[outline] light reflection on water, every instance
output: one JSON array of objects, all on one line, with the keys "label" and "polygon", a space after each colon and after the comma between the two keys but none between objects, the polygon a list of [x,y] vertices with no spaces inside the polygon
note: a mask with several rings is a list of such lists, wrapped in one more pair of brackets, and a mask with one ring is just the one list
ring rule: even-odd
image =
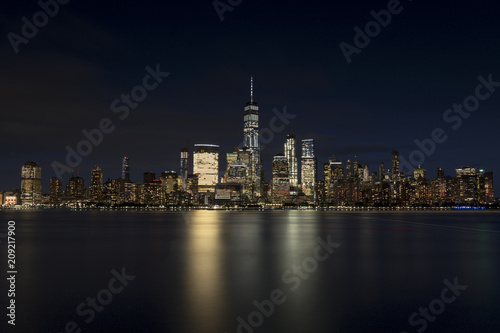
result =
[{"label": "light reflection on water", "polygon": [[[254,332],[416,332],[416,327],[409,327],[408,316],[439,296],[445,278],[451,280],[455,277],[470,287],[429,326],[428,332],[476,331],[493,332],[495,319],[500,315],[499,290],[500,214],[464,212],[458,213],[344,213],[290,210],[262,212],[257,211],[125,212],[80,212],[60,211],[0,212],[1,221],[16,220],[17,257],[21,272],[18,276],[18,330],[25,332],[61,332],[68,321],[75,320],[85,332],[237,332],[237,316],[245,318],[256,309],[253,302],[269,299],[272,289],[283,289],[286,299]],[[85,324],[75,311],[77,305],[106,286],[111,276],[110,270],[124,267],[137,278],[101,312],[91,324]],[[283,273],[314,253],[318,237],[325,240],[329,236],[342,245],[293,292],[282,278]],[[4,291],[7,286],[3,279],[0,286]],[[6,244],[0,244],[5,254]]]}]

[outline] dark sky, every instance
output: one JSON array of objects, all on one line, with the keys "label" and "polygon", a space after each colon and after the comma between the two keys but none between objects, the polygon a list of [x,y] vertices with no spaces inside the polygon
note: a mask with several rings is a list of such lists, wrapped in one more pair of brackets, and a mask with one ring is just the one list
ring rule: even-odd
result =
[{"label": "dark sky", "polygon": [[[499,1],[461,1],[455,2],[401,1],[402,12],[392,15],[391,22],[348,62],[338,45],[342,42],[354,45],[355,26],[362,28],[374,19],[369,12],[387,9],[389,1],[243,1],[231,11],[226,11],[222,23],[211,1],[89,1],[73,0],[66,4],[25,44],[19,44],[17,55],[8,37],[9,31],[22,36],[23,16],[33,23],[33,15],[42,10],[36,1],[3,1],[0,6],[2,42],[0,46],[0,111],[0,189],[20,188],[20,168],[27,160],[35,160],[42,166],[43,192],[48,192],[48,179],[55,175],[51,165],[55,161],[65,164],[66,146],[75,148],[84,137],[81,131],[97,128],[102,118],[110,118],[115,127],[74,170],[89,181],[92,165],[101,165],[105,178],[119,178],[122,155],[129,154],[132,179],[141,182],[143,171],[179,170],[179,150],[188,143],[212,143],[221,145],[221,172],[225,166],[225,154],[242,141],[243,108],[249,99],[249,76],[254,75],[256,101],[260,107],[260,126],[268,128],[275,108],[296,115],[263,151],[264,165],[269,174],[272,156],[281,150],[286,133],[295,133],[299,141],[305,138],[315,138],[319,168],[333,154],[343,160],[357,156],[360,163],[369,163],[371,171],[377,171],[380,160],[390,167],[391,150],[397,149],[405,159],[417,147],[413,140],[430,138],[434,128],[442,128],[447,137],[422,164],[434,178],[436,167],[442,167],[448,175],[454,175],[454,168],[469,165],[496,173],[495,187],[500,191],[500,158],[498,154],[500,90],[493,93],[456,129],[442,119],[446,111],[475,93],[479,75],[500,82]],[[110,108],[113,101],[143,82],[147,66],[155,68],[158,63],[161,71],[171,73],[123,120]]]}]

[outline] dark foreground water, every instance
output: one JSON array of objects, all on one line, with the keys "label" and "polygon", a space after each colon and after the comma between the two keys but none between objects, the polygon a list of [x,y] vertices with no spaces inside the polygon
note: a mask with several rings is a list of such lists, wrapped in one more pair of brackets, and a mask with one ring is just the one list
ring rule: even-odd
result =
[{"label": "dark foreground water", "polygon": [[[17,280],[16,285],[16,327],[6,326],[7,286],[5,277],[0,282],[3,332],[117,332],[326,332],[500,332],[500,214],[488,212],[404,213],[373,212],[347,213],[304,211],[250,211],[236,212],[218,211],[168,212],[80,212],[55,210],[51,211],[0,211],[1,234],[7,232],[7,220],[16,221]],[[7,246],[5,238],[0,239],[2,277],[6,275]]]}]

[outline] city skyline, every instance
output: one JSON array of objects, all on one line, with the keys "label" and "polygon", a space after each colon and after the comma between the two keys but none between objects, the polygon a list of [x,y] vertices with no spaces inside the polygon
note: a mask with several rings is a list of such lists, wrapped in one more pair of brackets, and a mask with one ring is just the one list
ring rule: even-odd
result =
[{"label": "city skyline", "polygon": [[221,0],[193,1],[138,1],[4,0],[0,20],[0,211],[5,228],[0,237],[7,277],[0,284],[7,295],[4,326],[22,332],[291,332],[489,332],[499,328],[500,222],[500,158],[498,154],[500,95],[500,1],[339,0],[314,2]]},{"label": "city skyline", "polygon": [[[322,3],[304,9],[279,1],[262,7],[246,2],[225,13],[222,23],[210,2],[194,10],[186,4],[149,4],[134,12],[135,5],[119,7],[102,3],[98,12],[89,4],[72,2],[61,7],[58,14],[26,44],[20,44],[16,54],[6,37],[0,49],[5,62],[0,67],[6,98],[0,102],[4,112],[1,132],[0,186],[5,190],[19,185],[19,166],[29,160],[39,161],[47,177],[52,161],[64,162],[67,146],[74,148],[85,137],[81,131],[98,128],[101,119],[110,118],[115,129],[74,169],[87,179],[94,165],[100,165],[112,179],[120,177],[120,158],[131,156],[131,179],[141,180],[143,170],[178,170],[178,149],[190,142],[211,142],[220,146],[221,152],[229,152],[240,143],[241,108],[248,99],[248,77],[254,76],[261,128],[267,127],[275,115],[274,109],[296,115],[262,151],[266,174],[270,176],[272,156],[281,150],[287,133],[294,133],[298,139],[315,138],[318,163],[334,155],[342,161],[357,158],[374,170],[381,161],[389,166],[391,150],[398,150],[405,159],[418,147],[413,141],[431,138],[434,129],[442,127],[447,137],[422,164],[432,178],[439,166],[451,175],[454,168],[471,165],[498,172],[500,160],[496,155],[496,111],[500,105],[500,99],[495,91],[469,116],[446,123],[443,118],[445,113],[474,93],[480,77],[495,82],[500,80],[497,62],[495,2],[453,5],[401,2],[402,9],[360,53],[353,53],[349,64],[339,45],[343,42],[354,46],[355,29],[375,19],[371,13],[387,9],[388,1],[333,4]],[[143,83],[143,78],[157,68],[167,74],[136,108],[129,108],[129,114],[112,112],[111,104]],[[11,6],[2,28],[5,33],[21,33],[23,15],[30,19],[40,8],[34,3]],[[132,45],[136,46],[130,54],[117,51]],[[272,23],[274,17],[281,17],[282,25]],[[136,30],[125,22],[133,18]],[[44,176],[43,188],[50,186]],[[163,42],[146,37],[158,36]],[[172,52],[173,45],[180,45],[176,52]]]},{"label": "city skyline", "polygon": [[[297,139],[295,134],[284,131],[280,134],[284,135],[283,150],[274,155],[269,163],[265,163],[260,157],[260,146],[262,142],[269,143],[265,137],[266,133],[260,132],[259,123],[259,109],[258,105],[254,100],[254,78],[250,75],[250,89],[249,100],[244,108],[243,117],[243,139],[238,146],[233,146],[233,152],[237,149],[248,149],[248,159],[247,164],[255,166],[248,168],[250,183],[255,183],[254,175],[257,171],[260,175],[261,162],[265,171],[269,166],[271,170],[268,179],[261,180],[267,182],[271,182],[273,178],[273,168],[276,161],[276,157],[282,155],[288,164],[287,176],[289,179],[290,193],[292,196],[298,194],[298,189],[303,181],[301,176],[302,164],[304,163],[303,156],[299,155],[300,149],[305,150],[306,158],[310,153],[315,162],[316,180],[327,180],[321,177],[323,170],[321,171],[322,161],[318,161],[314,153],[316,145],[313,138],[301,138],[299,142],[303,144],[297,151]],[[201,179],[198,180],[202,185],[210,187],[222,181],[227,182],[227,171],[229,170],[230,164],[223,160],[223,156],[233,154],[229,151],[221,153],[219,144],[209,143],[194,143],[188,148],[184,147],[180,148],[181,155],[179,163],[176,168],[159,170],[154,169],[140,170],[135,170],[134,175],[140,174],[144,178],[146,173],[155,174],[158,172],[175,172],[179,174],[183,180],[182,186],[185,191],[185,182],[186,178],[189,173],[196,174],[203,171],[206,167],[199,168],[200,162],[197,163],[196,152],[200,150],[203,152],[207,149],[217,155],[213,162],[204,162],[207,163],[215,163],[217,172],[205,179],[206,175]],[[385,164],[383,160],[377,166],[379,171],[375,171],[380,179],[381,174],[390,174],[396,170],[400,170],[411,177],[414,171],[419,169],[425,170],[424,174],[432,175],[433,171],[429,172],[421,164],[415,165],[410,162],[402,156],[400,156],[399,151],[392,150],[391,167],[390,169],[381,168]],[[352,162],[349,154],[346,160],[340,160],[332,153],[324,163],[339,164],[339,173],[348,177],[351,173]],[[70,172],[61,173],[65,176],[60,178],[61,184],[66,186],[71,183],[70,178],[79,177],[90,182],[91,186],[94,183],[93,178],[94,171],[96,167],[100,170],[100,165],[94,165],[90,174],[80,176],[80,172],[73,170]],[[119,178],[127,182],[134,181],[130,175],[129,155],[124,155],[121,159],[121,172]],[[373,172],[374,166],[369,163],[365,163],[363,159],[358,161],[357,155],[354,155],[354,162],[364,164],[364,179],[368,178]],[[484,167],[467,164],[462,166],[458,166],[451,171],[453,172],[443,171],[446,175],[453,176],[454,171],[461,168],[471,167],[482,171]],[[111,180],[116,178],[111,177],[103,178],[103,172],[101,171],[100,180],[104,179]],[[304,146],[304,141],[311,141],[312,147]],[[0,188],[1,191],[16,189],[17,187]],[[53,161],[49,172],[56,170]],[[23,168],[21,179],[23,179],[25,172]],[[236,154],[236,160],[240,160],[239,154]],[[258,182],[259,185],[254,188],[260,188],[260,176]],[[293,119],[296,116],[292,114],[289,118]],[[92,141],[91,137],[87,137],[88,141]],[[436,169],[443,170],[439,165]],[[259,191],[261,190],[256,190],[258,196],[260,196]],[[286,109],[283,114],[285,114],[285,119],[287,114]],[[435,176],[439,176],[439,171],[437,171]],[[279,140],[275,137],[272,141]],[[274,130],[270,130],[274,132],[282,132]],[[33,163],[31,160],[26,163]],[[276,127],[274,123],[271,127]],[[81,160],[85,160],[84,155]],[[356,170],[357,165],[353,166]],[[21,188],[23,188],[22,181]],[[316,196],[316,189],[314,193]]]},{"label": "city skyline", "polygon": [[[254,183],[255,179],[253,175],[256,171],[250,169],[266,164],[261,160],[256,162],[260,157],[260,142],[264,140],[259,134],[259,109],[253,95],[253,76],[250,78],[250,100],[244,108],[243,127],[243,141],[230,152],[222,153],[222,156],[226,155],[225,168],[218,145],[211,143],[194,143],[192,147],[180,149],[180,162],[177,169],[171,170],[163,170],[162,175],[169,172],[177,173],[182,180],[182,190],[186,190],[185,186],[188,174],[195,174],[202,177],[198,180],[202,193],[210,188],[215,191],[215,185],[219,183],[227,183],[228,171],[232,163],[238,164],[244,161],[243,166],[248,169],[247,182]],[[318,180],[329,181],[325,174],[323,179],[317,176],[327,171],[320,169],[322,164],[318,163],[314,152],[315,148],[314,139],[306,138],[301,140],[301,158],[297,158],[296,134],[288,133],[283,144],[283,151],[274,155],[271,163],[272,171],[269,178],[271,186],[275,173],[274,168],[276,163],[286,162],[286,174],[289,190],[289,195],[296,196],[303,185],[305,181],[312,183],[313,192],[316,197],[317,192],[315,188]],[[417,180],[419,175],[426,180],[427,170],[420,165],[414,166],[400,155],[398,151],[392,150],[391,169],[385,169],[383,160],[378,166],[378,172],[372,172],[368,163],[361,164],[356,155],[353,161],[349,158],[343,162],[332,154],[324,165],[337,165],[332,170],[332,175],[339,179],[346,178],[356,174],[358,166],[363,168],[362,178],[366,181],[374,173],[380,181],[386,177],[391,180],[399,176],[399,171]],[[21,192],[25,192],[27,174],[36,172],[25,168],[32,166],[38,166],[36,179],[40,180],[38,193],[47,193],[41,191],[41,169],[36,161],[28,161],[23,166],[21,173]],[[84,189],[83,181],[87,178],[84,175],[80,178],[80,172],[72,172],[61,178],[56,177],[61,185],[72,186],[71,181],[75,179],[83,179],[81,185]],[[129,156],[124,155],[121,164],[121,178],[126,182],[134,182],[130,176]],[[98,171],[101,186],[103,182],[103,172],[99,165],[94,165],[91,173],[89,191],[93,192],[96,185],[94,173]],[[146,171],[138,171],[142,174],[144,183],[159,180],[155,176],[157,172],[150,169]],[[472,168],[483,171],[480,167],[465,165],[454,169],[458,177],[458,170],[465,168]],[[314,176],[306,175],[304,180],[304,169],[303,164],[308,169],[314,169]],[[436,176],[451,175],[438,166]],[[201,153],[208,153],[215,157],[198,157]],[[259,179],[259,189],[261,180],[267,183],[268,179]],[[192,164],[188,163],[192,152]],[[247,154],[246,160],[240,153]],[[255,190],[258,198],[260,190]],[[351,169],[354,162],[354,173]],[[152,178],[146,181],[146,177]],[[17,188],[13,186],[10,190]],[[283,178],[282,174],[278,178]]]}]

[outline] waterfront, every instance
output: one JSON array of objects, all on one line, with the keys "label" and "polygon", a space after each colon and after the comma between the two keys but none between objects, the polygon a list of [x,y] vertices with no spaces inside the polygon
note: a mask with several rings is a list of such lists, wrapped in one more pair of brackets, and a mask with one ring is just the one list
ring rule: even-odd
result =
[{"label": "waterfront", "polygon": [[[282,302],[275,305],[272,314],[265,316],[254,332],[415,332],[422,325],[410,326],[408,320],[411,315],[438,297],[445,286],[443,281],[457,279],[466,289],[432,321],[428,321],[426,332],[497,332],[500,325],[500,291],[498,287],[500,272],[500,214],[496,212],[423,212],[345,212],[301,210],[259,211],[107,211],[25,210],[0,212],[3,234],[10,219],[16,221],[17,263],[18,268],[16,330],[23,332],[63,332],[66,324],[72,320],[85,332],[237,332],[238,316],[246,320],[257,309],[254,301],[260,303],[270,299],[273,290],[283,290]],[[135,278],[88,322],[76,312],[78,305],[108,286],[113,271],[122,269]],[[330,253],[323,247],[319,254],[326,259],[308,267],[306,258],[316,258],[317,247],[329,239],[338,246]],[[295,270],[306,262],[309,272]],[[6,244],[1,242],[2,255],[6,254]],[[4,291],[8,286],[4,279],[0,284]]]}]

